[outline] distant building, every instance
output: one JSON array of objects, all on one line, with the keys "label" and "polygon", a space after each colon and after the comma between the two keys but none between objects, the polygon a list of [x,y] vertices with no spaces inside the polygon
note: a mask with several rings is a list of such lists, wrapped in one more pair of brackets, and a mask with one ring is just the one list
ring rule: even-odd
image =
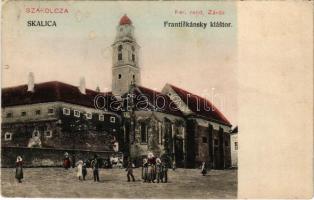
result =
[{"label": "distant building", "polygon": [[231,155],[232,167],[237,168],[238,166],[238,128],[237,126],[231,131],[230,135],[231,141]]},{"label": "distant building", "polygon": [[51,82],[35,84],[33,75],[31,73],[28,85],[2,89],[2,147],[21,147],[30,149],[35,148],[68,149],[80,151],[102,152],[100,151],[122,152],[125,160],[132,159],[138,166],[142,160],[150,152],[157,156],[163,157],[176,162],[177,167],[197,167],[205,160],[210,168],[223,169],[231,167],[231,148],[230,133],[232,125],[224,116],[210,101],[170,84],[166,84],[161,92],[152,90],[141,85],[141,72],[139,64],[139,47],[134,36],[134,27],[130,19],[124,14],[117,27],[117,34],[112,46],[113,50],[112,73],[112,92],[106,93],[86,89],[84,80],[82,78],[78,87],[59,82]]}]

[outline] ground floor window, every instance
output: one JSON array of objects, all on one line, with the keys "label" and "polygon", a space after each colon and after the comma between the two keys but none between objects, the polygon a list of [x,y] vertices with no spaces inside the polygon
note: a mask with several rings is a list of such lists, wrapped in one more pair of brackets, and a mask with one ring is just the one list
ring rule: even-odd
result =
[{"label": "ground floor window", "polygon": [[47,130],[46,132],[45,130],[45,136],[48,138],[52,137],[52,131],[51,130]]},{"label": "ground floor window", "polygon": [[8,132],[6,132],[4,136],[5,140],[5,141],[9,141],[12,140],[12,133]]}]

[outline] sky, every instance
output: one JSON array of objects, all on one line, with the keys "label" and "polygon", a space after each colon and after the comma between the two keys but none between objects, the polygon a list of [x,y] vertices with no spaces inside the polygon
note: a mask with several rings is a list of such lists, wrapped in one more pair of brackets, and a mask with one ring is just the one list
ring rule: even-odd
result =
[{"label": "sky", "polygon": [[[27,76],[29,72],[33,72],[35,77],[35,83],[50,81],[59,81],[78,86],[80,77],[85,77],[87,89],[95,89],[98,85],[102,91],[111,91],[112,44],[116,34],[116,28],[121,17],[125,14],[131,19],[135,28],[135,35],[137,42],[140,46],[140,55],[141,81],[143,86],[160,91],[167,82],[209,99],[222,111],[232,124],[237,125],[237,26],[236,5],[232,2],[185,2],[130,2],[120,1],[116,2],[88,1],[11,1],[4,4],[2,12],[2,87],[10,87],[27,83]],[[164,28],[164,21],[173,22],[185,21],[202,22],[220,21],[232,23],[232,27],[228,28]],[[37,13],[26,13],[27,8],[66,8],[68,13],[59,14]],[[29,27],[26,22],[32,20],[55,20],[58,27]],[[223,10],[225,15],[208,15],[208,10]],[[200,11],[204,12],[202,16],[190,14],[191,11]],[[185,11],[185,15],[176,14],[176,11]]]}]

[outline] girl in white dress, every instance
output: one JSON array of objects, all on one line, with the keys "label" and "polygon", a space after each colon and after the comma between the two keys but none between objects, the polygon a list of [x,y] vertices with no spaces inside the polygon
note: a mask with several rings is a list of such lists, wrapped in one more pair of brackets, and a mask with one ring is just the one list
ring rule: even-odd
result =
[{"label": "girl in white dress", "polygon": [[83,176],[82,169],[83,171],[83,161],[81,160],[78,161],[77,170],[77,178],[78,176],[79,180],[82,180]]}]

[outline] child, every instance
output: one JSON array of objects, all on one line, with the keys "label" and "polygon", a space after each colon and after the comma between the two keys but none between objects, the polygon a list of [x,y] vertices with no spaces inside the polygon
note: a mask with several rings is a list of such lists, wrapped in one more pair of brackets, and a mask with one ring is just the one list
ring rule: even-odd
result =
[{"label": "child", "polygon": [[130,177],[132,177],[132,181],[135,182],[135,179],[133,173],[134,164],[130,161],[129,161],[126,169],[127,173],[127,178],[129,183],[130,181]]}]

